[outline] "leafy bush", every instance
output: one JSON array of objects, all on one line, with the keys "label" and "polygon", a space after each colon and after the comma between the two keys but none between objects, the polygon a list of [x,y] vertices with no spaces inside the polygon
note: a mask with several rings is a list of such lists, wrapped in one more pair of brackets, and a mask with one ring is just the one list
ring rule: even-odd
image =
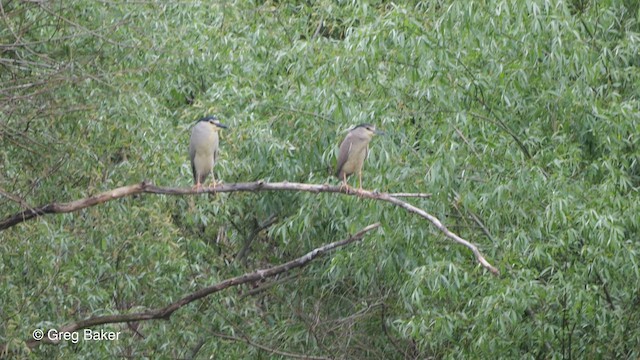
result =
[{"label": "leafy bush", "polygon": [[[341,196],[279,192],[189,197],[144,196],[125,198],[67,215],[45,216],[3,231],[0,240],[0,339],[12,350],[46,358],[119,356],[185,358],[194,354],[222,358],[287,357],[264,350],[338,358],[636,358],[640,356],[639,194],[640,68],[640,7],[633,1],[417,1],[404,3],[328,1],[200,2],[89,2],[85,0],[35,2],[9,1],[2,2],[0,37],[0,165],[0,213],[5,218],[29,206],[69,201],[147,179],[157,185],[191,187],[186,151],[191,124],[205,114],[218,113],[232,129],[221,134],[221,158],[215,173],[226,182],[259,180],[338,184],[330,176],[339,142],[348,128],[362,122],[374,123],[389,135],[374,139],[364,171],[364,187],[385,192],[431,192],[432,198],[411,201],[443,220],[449,228],[477,245],[503,275],[495,278],[479,267],[467,249],[453,244],[418,218],[383,203]],[[89,317],[162,306],[220,280],[289,260],[323,244],[343,238],[376,220],[383,222],[383,230],[285,277],[254,296],[249,286],[211,296],[174,314],[169,322],[156,321],[104,327],[126,335],[116,342],[82,342],[26,349],[27,334],[37,327],[50,328]],[[235,257],[250,240],[252,248],[241,261]],[[278,221],[263,229],[260,225],[275,217]]]}]

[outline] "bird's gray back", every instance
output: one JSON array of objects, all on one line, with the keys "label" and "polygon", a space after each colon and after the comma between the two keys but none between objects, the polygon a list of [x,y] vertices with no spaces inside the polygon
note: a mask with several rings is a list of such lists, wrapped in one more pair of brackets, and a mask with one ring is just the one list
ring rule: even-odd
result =
[{"label": "bird's gray back", "polygon": [[[341,144],[339,150],[338,163],[336,171],[336,176],[340,178],[340,174],[346,162],[348,161],[350,153],[354,151],[360,151],[362,147],[367,147],[371,139],[371,137],[368,133],[366,129],[358,127],[349,132]],[[357,149],[353,147],[357,147]]]}]

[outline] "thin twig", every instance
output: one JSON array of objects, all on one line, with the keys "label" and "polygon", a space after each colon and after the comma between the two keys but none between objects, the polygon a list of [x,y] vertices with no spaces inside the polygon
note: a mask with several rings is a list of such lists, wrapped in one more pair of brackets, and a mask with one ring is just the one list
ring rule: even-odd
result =
[{"label": "thin twig", "polygon": [[472,112],[469,114],[480,119],[494,124],[501,128],[511,136],[523,153],[528,159],[532,158],[527,148],[524,144],[514,132],[501,120],[497,118],[495,120],[485,116]]},{"label": "thin twig", "polygon": [[391,193],[388,195],[394,197],[398,198],[402,197],[411,198],[431,198],[433,194],[429,193]]},{"label": "thin twig", "polygon": [[204,338],[200,339],[194,348],[192,349],[190,359],[196,359],[197,354],[207,341],[208,340],[205,336]]},{"label": "thin twig", "polygon": [[293,274],[280,279],[268,282],[263,285],[250,290],[243,294],[242,294],[240,298],[243,299],[249,296],[253,296],[258,294],[269,289],[270,288],[280,284],[284,283],[293,279],[297,277],[299,275]]},{"label": "thin twig", "polygon": [[0,196],[4,197],[10,200],[19,204],[22,208],[26,209],[30,209],[32,208],[25,200],[18,196],[10,193],[1,188],[0,189]]},{"label": "thin twig", "polygon": [[610,307],[612,311],[615,311],[616,309],[615,305],[611,296],[608,290],[606,282],[603,279],[599,271],[595,271],[596,275],[596,276],[601,284],[605,295],[606,300]]},{"label": "thin twig", "polygon": [[467,210],[467,211],[471,217],[482,230],[489,239],[493,242],[495,242],[494,238],[486,227],[476,214],[469,210]]},{"label": "thin twig", "polygon": [[478,159],[481,159],[480,155],[477,153],[473,145],[468,141],[464,135],[458,128],[454,126],[454,129],[456,132],[462,139],[467,145]]},{"label": "thin twig", "polygon": [[392,345],[396,350],[404,355],[404,359],[408,359],[410,358],[408,353],[400,346],[394,338],[389,332],[386,323],[385,315],[386,313],[386,305],[383,301],[382,305],[381,316],[381,324],[383,332],[391,342]]},{"label": "thin twig", "polygon": [[319,118],[328,122],[335,125],[335,121],[330,118],[320,114],[292,108],[275,105],[270,105],[273,107],[277,109],[302,114]]},{"label": "thin twig", "polygon": [[112,45],[128,48],[131,46],[116,42],[107,37],[104,36],[96,32],[81,25],[70,20],[63,16],[52,11],[48,9],[44,6],[39,4],[41,9],[46,12],[55,17],[56,17],[64,22],[83,30],[96,37],[99,38]]},{"label": "thin twig", "polygon": [[241,338],[225,334],[219,333],[211,333],[215,336],[224,339],[243,342],[254,347],[256,347],[271,353],[292,358],[300,359],[319,360],[331,360],[331,358],[318,356],[314,356],[303,354],[296,354],[282,351],[270,348],[264,345],[259,344],[251,340],[247,337]]},{"label": "thin twig", "polygon": [[322,325],[326,325],[330,324],[335,325],[331,328],[326,331],[330,333],[336,330],[341,326],[345,324],[350,324],[354,323],[356,319],[360,318],[369,314],[375,308],[383,306],[383,302],[376,302],[376,303],[369,305],[365,308],[358,311],[346,317],[335,319],[328,320],[318,323]]},{"label": "thin twig", "polygon": [[319,21],[315,31],[311,38],[311,39],[315,39],[320,33],[321,29],[322,30],[324,23],[324,18],[321,18],[320,21]]},{"label": "thin twig", "polygon": [[246,256],[247,256],[250,250],[251,246],[253,242],[260,232],[267,229],[278,221],[278,216],[274,213],[269,216],[263,223],[259,224],[255,230],[246,238],[243,246],[236,256],[235,261],[240,261],[245,265]]}]

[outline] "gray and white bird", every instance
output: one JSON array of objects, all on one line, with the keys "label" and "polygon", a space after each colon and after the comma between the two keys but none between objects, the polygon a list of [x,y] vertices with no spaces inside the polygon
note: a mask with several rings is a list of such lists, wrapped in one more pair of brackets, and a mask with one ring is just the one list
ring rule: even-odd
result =
[{"label": "gray and white bird", "polygon": [[365,123],[357,126],[350,131],[340,145],[338,158],[336,175],[342,182],[342,186],[348,189],[347,177],[357,172],[359,180],[359,186],[358,191],[362,191],[362,170],[363,164],[368,155],[368,145],[375,134],[382,135],[385,133],[377,130],[374,125]]},{"label": "gray and white bird", "polygon": [[212,175],[212,188],[216,186],[215,177],[213,173],[213,168],[218,157],[219,151],[219,138],[218,131],[222,128],[227,128],[227,126],[221,123],[216,116],[208,116],[199,120],[193,128],[190,140],[189,153],[194,182],[194,188],[198,190],[202,189],[202,185],[210,172]]}]

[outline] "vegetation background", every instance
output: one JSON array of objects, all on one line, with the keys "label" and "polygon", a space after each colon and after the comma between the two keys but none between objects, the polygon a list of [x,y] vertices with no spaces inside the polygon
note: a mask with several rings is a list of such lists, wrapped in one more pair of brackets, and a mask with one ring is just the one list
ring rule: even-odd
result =
[{"label": "vegetation background", "polygon": [[[329,171],[345,129],[369,121],[389,134],[375,139],[364,172],[364,188],[393,192],[431,192],[433,197],[410,201],[443,220],[450,229],[480,246],[489,261],[502,271],[497,278],[479,266],[466,248],[454,244],[422,220],[383,203],[339,195],[288,192],[223,194],[197,197],[136,196],[114,201],[74,213],[41,217],[0,232],[0,341],[14,356],[34,358],[287,358],[293,355],[335,359],[586,358],[637,359],[640,355],[640,53],[640,5],[636,0],[422,1],[214,1],[0,0],[0,217],[5,218],[31,206],[73,200],[146,179],[162,186],[191,187],[187,150],[190,127],[201,116],[216,113],[232,128],[221,135],[221,160],[215,171],[226,183],[258,180],[315,183],[334,182]],[[27,349],[33,328],[51,328],[96,315],[123,313],[161,306],[218,281],[289,260],[379,220],[384,226],[358,244],[343,248],[273,282],[226,290],[178,311],[169,320],[96,327],[124,333],[119,341],[64,343]],[[238,254],[254,238],[250,251]]]}]

